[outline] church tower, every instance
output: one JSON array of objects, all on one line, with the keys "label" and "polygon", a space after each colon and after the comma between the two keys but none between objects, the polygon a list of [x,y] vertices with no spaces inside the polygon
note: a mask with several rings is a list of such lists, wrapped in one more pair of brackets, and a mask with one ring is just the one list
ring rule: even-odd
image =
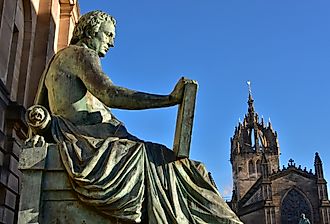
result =
[{"label": "church tower", "polygon": [[[260,176],[265,175],[267,176],[274,171],[279,170],[279,158],[280,150],[277,137],[277,133],[273,130],[270,120],[266,125],[263,119],[259,119],[259,115],[255,112],[254,101],[251,90],[250,82],[248,82],[249,87],[248,102],[248,111],[243,121],[239,121],[238,126],[235,127],[234,135],[231,139],[231,151],[230,160],[232,165],[233,181],[233,193],[232,197],[233,207],[235,211],[235,202],[239,201],[255,183],[259,178]],[[265,169],[264,161],[267,161],[267,169]]]},{"label": "church tower", "polygon": [[281,168],[279,166],[280,149],[277,134],[273,129],[270,121],[265,124],[264,119],[260,119],[254,108],[254,101],[251,90],[250,84],[248,81],[249,86],[248,101],[248,111],[243,120],[239,122],[231,139],[231,149],[230,160],[232,165],[233,181],[233,190],[232,199],[229,203],[230,207],[234,210],[243,223],[250,224],[258,223],[273,224],[285,224],[298,223],[302,213],[309,219],[311,223],[326,224],[330,224],[330,202],[328,198],[327,183],[324,177],[324,171],[321,159],[318,153],[315,154],[314,163],[315,173],[295,164],[293,159],[290,159],[288,165]]}]

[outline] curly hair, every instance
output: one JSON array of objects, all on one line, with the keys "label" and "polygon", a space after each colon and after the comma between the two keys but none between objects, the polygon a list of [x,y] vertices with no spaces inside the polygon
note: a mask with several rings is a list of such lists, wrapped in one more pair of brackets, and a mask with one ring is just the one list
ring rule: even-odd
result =
[{"label": "curly hair", "polygon": [[74,29],[72,38],[70,42],[70,44],[75,44],[81,40],[84,39],[91,37],[89,36],[94,36],[98,32],[100,27],[103,22],[110,21],[112,22],[115,27],[116,24],[116,20],[110,15],[106,13],[99,10],[95,10],[83,15],[78,21],[78,22]]}]

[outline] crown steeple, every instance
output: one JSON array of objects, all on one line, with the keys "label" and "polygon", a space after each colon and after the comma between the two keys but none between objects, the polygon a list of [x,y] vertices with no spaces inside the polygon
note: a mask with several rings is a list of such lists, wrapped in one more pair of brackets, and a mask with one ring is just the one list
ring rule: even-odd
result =
[{"label": "crown steeple", "polygon": [[248,110],[244,117],[243,121],[239,121],[238,125],[235,128],[234,134],[231,140],[231,156],[230,160],[232,164],[234,192],[233,198],[237,197],[238,201],[244,196],[247,191],[255,182],[258,178],[262,177],[266,180],[272,171],[273,170],[279,170],[279,146],[276,132],[275,132],[270,124],[265,122],[263,118],[259,120],[259,116],[255,109],[254,100],[252,95],[251,82],[248,80]]},{"label": "crown steeple", "polygon": [[254,152],[258,154],[266,152],[270,152],[277,155],[279,154],[279,146],[277,137],[277,133],[272,128],[271,122],[265,123],[263,118],[259,122],[259,116],[257,112],[255,112],[254,101],[253,96],[252,98],[251,82],[247,80],[248,88],[248,111],[244,118],[243,122],[239,121],[238,127],[235,127],[235,132],[233,138],[231,139],[232,147],[232,154],[243,153],[249,153]]}]

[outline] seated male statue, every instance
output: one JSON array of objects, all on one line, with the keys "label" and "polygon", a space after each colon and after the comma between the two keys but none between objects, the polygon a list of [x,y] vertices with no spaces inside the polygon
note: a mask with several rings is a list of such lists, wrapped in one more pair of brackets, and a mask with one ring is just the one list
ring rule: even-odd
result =
[{"label": "seated male statue", "polygon": [[[169,95],[158,95],[140,92],[114,85],[107,75],[102,71],[100,60],[114,44],[116,20],[102,11],[92,11],[82,16],[74,30],[73,36],[69,46],[59,51],[51,60],[46,68],[40,81],[35,103],[44,107],[51,113],[51,123],[48,127],[53,140],[58,146],[64,166],[68,173],[72,187],[80,201],[89,205],[108,217],[126,223],[180,224],[189,223],[241,223],[223,200],[216,188],[212,184],[206,171],[202,164],[188,159],[177,159],[173,151],[162,145],[141,140],[130,134],[122,123],[113,116],[109,108],[115,108],[135,110],[166,107],[181,104],[184,85],[192,81],[185,79],[181,79]],[[35,143],[42,137],[35,135],[32,139]],[[34,130],[36,134],[43,130]]]}]

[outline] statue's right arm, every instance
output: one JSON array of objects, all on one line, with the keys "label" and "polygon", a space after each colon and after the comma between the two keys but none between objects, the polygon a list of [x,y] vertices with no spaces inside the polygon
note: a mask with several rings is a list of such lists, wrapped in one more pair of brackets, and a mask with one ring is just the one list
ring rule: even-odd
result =
[{"label": "statue's right arm", "polygon": [[184,83],[184,79],[181,79],[174,89],[170,95],[159,95],[146,93],[132,90],[114,85],[108,76],[102,71],[99,57],[95,53],[94,51],[88,49],[84,49],[84,54],[80,59],[84,67],[83,72],[79,72],[79,76],[88,90],[90,92],[100,100],[107,106],[112,108],[127,109],[136,110],[141,109],[156,108],[172,106],[178,104],[182,101],[182,95]]}]

